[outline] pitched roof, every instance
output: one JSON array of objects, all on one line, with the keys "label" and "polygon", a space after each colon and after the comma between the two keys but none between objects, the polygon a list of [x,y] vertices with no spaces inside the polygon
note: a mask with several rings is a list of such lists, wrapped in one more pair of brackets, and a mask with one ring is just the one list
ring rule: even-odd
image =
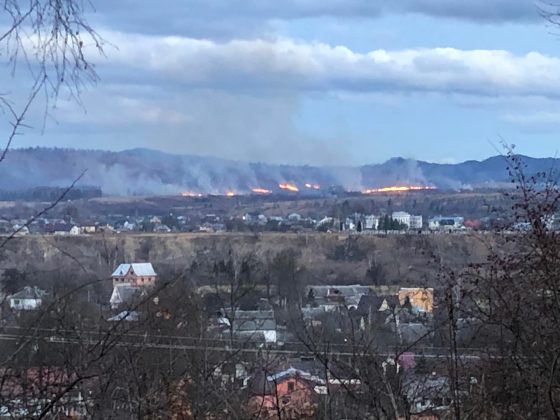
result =
[{"label": "pitched roof", "polygon": [[313,294],[315,298],[321,297],[334,296],[338,295],[346,297],[353,296],[359,296],[368,294],[372,291],[369,286],[355,285],[317,285],[313,286],[307,286],[307,294],[311,290],[313,290]]},{"label": "pitched roof", "polygon": [[[237,332],[260,331],[267,331],[276,330],[276,321],[274,315],[274,311],[270,310],[258,311],[250,311],[236,310],[233,319],[233,329]],[[227,310],[222,310],[223,313],[227,313]],[[227,319],[228,324],[231,318]]]},{"label": "pitched roof", "polygon": [[276,323],[274,319],[264,319],[260,320],[254,319],[255,320],[242,319],[234,320],[234,331],[269,331],[276,330]]},{"label": "pitched roof", "polygon": [[34,287],[26,286],[25,288],[20,291],[10,296],[11,299],[40,299],[44,297],[44,296],[48,293],[43,290],[35,286]]},{"label": "pitched roof", "polygon": [[131,264],[120,264],[117,268],[112,274],[113,277],[125,276],[129,271],[131,267],[133,271],[137,276],[155,276],[157,275],[151,263],[133,263]]},{"label": "pitched roof", "polygon": [[131,300],[131,299],[137,292],[141,291],[142,288],[138,286],[134,286],[128,283],[124,283],[120,284],[115,284],[112,295],[110,299],[110,304],[117,303],[123,303]]},{"label": "pitched roof", "polygon": [[138,312],[134,311],[123,311],[118,314],[114,316],[109,318],[108,321],[112,322],[125,321],[138,321]]},{"label": "pitched roof", "polygon": [[281,382],[289,378],[298,377],[303,381],[309,384],[310,388],[312,383],[315,380],[321,383],[321,379],[312,377],[308,372],[303,371],[290,367],[287,369],[273,374],[269,374],[265,371],[258,371],[253,377],[251,388],[254,394],[261,395],[275,395],[276,391],[276,385]]},{"label": "pitched roof", "polygon": [[370,311],[379,311],[385,300],[385,298],[372,293],[371,295],[362,295],[360,299],[358,307],[359,313],[363,315],[367,315]]}]

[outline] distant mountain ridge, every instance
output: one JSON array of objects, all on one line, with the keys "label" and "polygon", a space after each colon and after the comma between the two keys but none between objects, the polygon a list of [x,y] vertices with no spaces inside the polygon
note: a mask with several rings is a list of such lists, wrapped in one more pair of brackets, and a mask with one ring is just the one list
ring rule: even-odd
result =
[{"label": "distant mountain ridge", "polygon": [[[509,184],[506,161],[503,156],[494,156],[482,161],[467,161],[456,164],[440,164],[401,158],[393,158],[383,163],[352,167],[348,166],[329,166],[285,165],[241,162],[217,158],[188,155],[176,155],[149,149],[133,149],[119,152],[52,148],[12,149],[4,162],[0,163],[0,190],[7,191],[40,187],[63,187],[69,185],[82,171],[88,170],[79,184],[100,187],[105,195],[154,195],[187,192],[206,194],[247,193],[256,188],[278,191],[279,183],[289,183],[306,192],[305,184],[318,184],[323,189],[333,186],[341,187],[349,191],[359,191],[393,185],[419,185],[450,189],[462,189],[502,187]],[[528,174],[560,168],[560,159],[523,157]]]}]

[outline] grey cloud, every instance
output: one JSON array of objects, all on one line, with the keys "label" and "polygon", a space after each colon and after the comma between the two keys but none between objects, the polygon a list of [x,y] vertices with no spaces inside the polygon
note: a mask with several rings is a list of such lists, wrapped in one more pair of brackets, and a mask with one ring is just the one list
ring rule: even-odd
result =
[{"label": "grey cloud", "polygon": [[413,13],[436,17],[450,18],[477,22],[492,23],[535,21],[539,19],[539,3],[532,0],[335,0],[168,0],[153,2],[139,2],[132,0],[115,1],[101,0],[95,2],[97,12],[94,16],[112,27],[145,33],[176,33],[188,36],[196,36],[227,39],[233,36],[237,37],[252,36],[258,33],[263,34],[269,27],[269,21],[325,17],[371,19],[384,15]]}]

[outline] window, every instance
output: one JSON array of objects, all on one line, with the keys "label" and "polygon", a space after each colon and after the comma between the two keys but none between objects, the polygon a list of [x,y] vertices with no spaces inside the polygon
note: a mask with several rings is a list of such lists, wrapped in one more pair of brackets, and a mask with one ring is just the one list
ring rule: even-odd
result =
[{"label": "window", "polygon": [[19,299],[13,299],[13,304],[15,305],[19,305],[20,303]]},{"label": "window", "polygon": [[293,382],[288,382],[288,392],[293,392],[295,389],[295,383]]}]

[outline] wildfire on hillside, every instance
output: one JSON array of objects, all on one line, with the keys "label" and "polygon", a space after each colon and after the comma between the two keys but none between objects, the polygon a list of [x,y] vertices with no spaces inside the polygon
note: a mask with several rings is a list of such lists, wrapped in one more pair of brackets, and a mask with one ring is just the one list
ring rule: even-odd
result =
[{"label": "wildfire on hillside", "polygon": [[263,188],[253,188],[251,191],[256,194],[271,194],[272,192],[273,191]]},{"label": "wildfire on hillside", "polygon": [[363,191],[364,194],[385,193],[393,193],[415,191],[419,191],[436,190],[437,188],[433,186],[406,186],[400,185],[402,186],[391,186],[373,189],[367,189]]},{"label": "wildfire on hillside", "polygon": [[233,197],[237,194],[235,192],[229,191],[224,194],[228,197]]},{"label": "wildfire on hillside", "polygon": [[181,196],[186,197],[201,197],[204,195],[200,193],[190,192],[183,192],[182,191]]},{"label": "wildfire on hillside", "polygon": [[320,190],[321,188],[319,184],[306,183],[305,186],[305,187],[309,189]]},{"label": "wildfire on hillside", "polygon": [[280,183],[279,186],[280,189],[287,190],[293,192],[299,192],[299,188],[295,185],[287,183]]}]

